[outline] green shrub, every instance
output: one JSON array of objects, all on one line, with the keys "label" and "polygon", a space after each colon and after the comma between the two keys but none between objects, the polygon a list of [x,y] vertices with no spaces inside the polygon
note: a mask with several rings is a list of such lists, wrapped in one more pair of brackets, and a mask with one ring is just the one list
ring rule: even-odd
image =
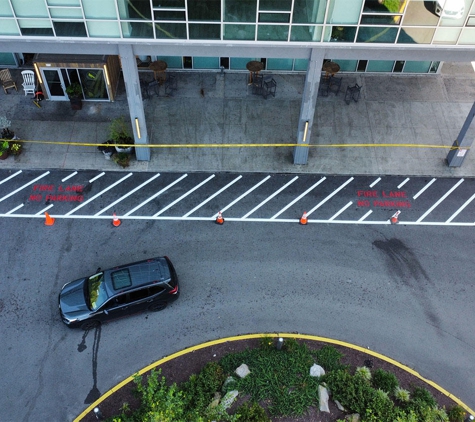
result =
[{"label": "green shrub", "polygon": [[465,411],[460,405],[456,405],[452,407],[451,407],[448,412],[447,414],[450,422],[462,422],[464,421],[466,412]]},{"label": "green shrub", "polygon": [[381,389],[389,394],[393,394],[395,390],[399,385],[398,381],[395,375],[382,369],[378,369],[374,371],[372,379],[372,386],[377,389]]},{"label": "green shrub", "polygon": [[350,366],[341,364],[341,359],[344,355],[333,346],[329,345],[325,345],[320,349],[313,353],[318,364],[324,368],[326,372],[346,369]]},{"label": "green shrub", "polygon": [[271,419],[267,415],[264,409],[257,403],[253,402],[252,404],[248,403],[245,403],[239,407],[236,411],[235,415],[237,415],[239,421],[248,422],[271,422]]},{"label": "green shrub", "polygon": [[181,390],[186,400],[186,405],[188,409],[193,409],[199,414],[203,414],[213,399],[215,392],[220,391],[225,378],[223,369],[217,362],[208,362],[198,375],[194,374],[190,376],[189,380],[183,383]]},{"label": "green shrub", "polygon": [[394,395],[397,400],[403,403],[409,402],[410,400],[410,395],[409,391],[404,389],[400,387],[396,387],[395,392],[394,390]]},{"label": "green shrub", "polygon": [[432,408],[437,406],[437,403],[435,399],[430,392],[426,389],[422,387],[415,387],[413,390],[412,394],[412,398],[411,402],[416,402],[420,404],[425,405],[428,407]]},{"label": "green shrub", "polygon": [[370,369],[364,366],[362,367],[357,367],[355,373],[355,375],[361,377],[367,381],[369,382],[371,379],[372,375]]}]

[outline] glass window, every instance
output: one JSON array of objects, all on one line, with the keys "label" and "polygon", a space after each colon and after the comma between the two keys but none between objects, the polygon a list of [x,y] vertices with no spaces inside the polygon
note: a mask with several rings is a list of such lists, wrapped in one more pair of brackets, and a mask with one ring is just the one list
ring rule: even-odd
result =
[{"label": "glass window", "polygon": [[356,70],[357,64],[357,60],[343,60],[339,59],[335,61],[339,64],[340,68],[340,71],[353,72]]},{"label": "glass window", "polygon": [[462,33],[459,40],[459,44],[468,45],[475,45],[475,28],[465,28],[462,32]]},{"label": "glass window", "polygon": [[186,19],[185,11],[162,11],[158,10],[160,11],[154,11],[154,19],[157,20],[168,20],[185,21]]},{"label": "glass window", "polygon": [[359,29],[356,42],[375,43],[394,43],[398,32],[398,28],[385,27],[365,27],[361,26]]},{"label": "glass window", "polygon": [[356,34],[356,27],[334,26],[329,26],[331,27],[326,27],[325,32],[325,41],[338,42],[354,42]]},{"label": "glass window", "polygon": [[221,0],[187,0],[188,14],[188,20],[193,21],[221,21]]},{"label": "glass window", "polygon": [[292,0],[260,0],[259,5],[259,10],[274,11],[290,11],[291,9],[292,4]]},{"label": "glass window", "polygon": [[465,20],[469,12],[469,10],[472,0],[448,1],[443,1],[439,0],[435,2],[435,8],[436,14],[440,16],[440,26],[455,26],[459,27],[464,25]]},{"label": "glass window", "polygon": [[212,24],[189,24],[189,39],[220,39],[220,25]]},{"label": "glass window", "polygon": [[285,23],[290,23],[290,14],[286,13],[259,13],[259,22],[266,22]]},{"label": "glass window", "polygon": [[405,73],[428,73],[429,70],[431,66],[431,61],[406,61],[405,64],[403,71]]},{"label": "glass window", "polygon": [[422,0],[410,0],[407,6],[403,22],[404,26],[410,25],[417,26],[436,26],[438,22],[438,17],[435,13],[433,4]]},{"label": "glass window", "polygon": [[185,0],[153,0],[153,8],[181,8],[185,8]]},{"label": "glass window", "polygon": [[16,22],[14,19],[9,19],[7,20],[2,20],[2,24],[0,26],[0,34],[5,35],[20,35]]},{"label": "glass window", "polygon": [[315,0],[312,2],[305,0],[295,0],[292,22],[295,23],[323,23],[324,19],[325,11],[326,1],[322,0]]},{"label": "glass window", "polygon": [[111,273],[111,277],[114,290],[120,290],[124,288],[129,287],[133,284],[132,283],[130,276],[129,270],[126,268]]},{"label": "glass window", "polygon": [[153,38],[153,30],[152,23],[132,22],[121,22],[121,26],[124,37],[129,38]]},{"label": "glass window", "polygon": [[186,23],[160,23],[155,25],[155,35],[157,39],[187,39],[186,30]]},{"label": "glass window", "polygon": [[101,306],[108,298],[108,296],[104,284],[103,276],[103,272],[101,272],[92,276],[87,280],[86,291],[86,297],[88,305],[91,310],[95,310]]},{"label": "glass window", "polygon": [[327,23],[350,24],[357,24],[360,18],[361,8],[363,0],[330,0],[330,3],[327,16]]},{"label": "glass window", "polygon": [[[8,2],[8,0],[0,0],[0,17],[13,17],[13,13],[11,9],[10,5]],[[3,20],[2,23],[3,25]]]},{"label": "glass window", "polygon": [[468,21],[467,19],[467,24],[465,25],[470,26],[475,26],[475,16],[473,17],[469,17]]},{"label": "glass window", "polygon": [[402,13],[404,9],[405,3],[406,5],[406,0],[391,0],[387,1],[375,0],[365,0],[363,9],[363,13]]},{"label": "glass window", "polygon": [[391,72],[393,68],[394,64],[394,61],[376,60],[369,60],[366,69],[367,72]]},{"label": "glass window", "polygon": [[297,71],[307,71],[308,67],[308,59],[295,59],[294,62],[294,70]]},{"label": "glass window", "polygon": [[255,22],[256,18],[257,0],[224,0],[224,22]]},{"label": "glass window", "polygon": [[258,25],[258,40],[269,41],[287,41],[288,37],[289,29],[289,25]]},{"label": "glass window", "polygon": [[408,27],[406,28],[402,28],[399,35],[397,43],[401,43],[412,44],[414,43],[421,44],[429,44],[432,42],[432,38],[435,32],[435,28],[420,28]]},{"label": "glass window", "polygon": [[255,33],[256,25],[243,25],[225,24],[224,29],[223,38],[226,40],[255,40]]},{"label": "glass window", "polygon": [[47,9],[45,3],[41,1],[31,2],[32,1],[13,0],[12,3],[13,8],[17,17],[28,17],[45,18],[49,17]]},{"label": "glass window", "polygon": [[361,20],[361,24],[384,25],[399,25],[399,24],[401,20],[401,16],[397,15],[380,15],[374,14],[372,15],[362,15]]},{"label": "glass window", "polygon": [[443,44],[452,45],[456,44],[458,38],[461,32],[461,28],[438,28],[434,36],[433,43],[434,44]]},{"label": "glass window", "polygon": [[82,12],[80,8],[50,8],[50,13],[52,18],[61,18],[78,19],[82,19],[83,17]]},{"label": "glass window", "polygon": [[249,61],[261,61],[261,59],[259,58],[236,58],[232,57],[230,60],[230,69],[239,70],[247,70],[246,65]]},{"label": "glass window", "polygon": [[41,36],[54,36],[53,30],[51,26],[51,22],[49,20],[31,19],[19,19],[18,22],[21,29],[22,35]]},{"label": "glass window", "polygon": [[182,57],[180,56],[157,56],[156,60],[161,60],[166,62],[168,67],[166,68],[168,69],[173,68],[177,68],[181,69],[182,67]]},{"label": "glass window", "polygon": [[80,4],[79,0],[47,0],[47,4],[50,6],[80,6]]},{"label": "glass window", "polygon": [[142,300],[149,297],[149,290],[148,288],[144,288],[142,289],[136,290],[132,292],[129,293],[129,302],[131,303],[133,302]]},{"label": "glass window", "polygon": [[219,57],[193,57],[193,68],[196,69],[219,69]]},{"label": "glass window", "polygon": [[267,70],[292,70],[293,63],[293,59],[286,59],[268,58],[267,61]]},{"label": "glass window", "polygon": [[292,26],[291,30],[291,34],[290,41],[312,41],[317,42],[321,41],[322,27],[318,26],[319,27],[313,26]]},{"label": "glass window", "polygon": [[96,0],[82,0],[85,17],[89,19],[117,19],[117,15],[114,0],[102,0],[99,2]]},{"label": "glass window", "polygon": [[84,22],[74,22],[54,21],[53,23],[56,35],[56,36],[61,37],[86,37],[87,35]]},{"label": "glass window", "polygon": [[130,19],[151,20],[150,0],[117,0],[117,2],[121,19]]},{"label": "glass window", "polygon": [[0,65],[7,66],[16,66],[17,64],[13,53],[0,53]]},{"label": "glass window", "polygon": [[119,26],[117,21],[99,21],[95,20],[93,21],[88,21],[86,23],[90,37],[98,37],[115,38],[120,37],[120,33]]}]

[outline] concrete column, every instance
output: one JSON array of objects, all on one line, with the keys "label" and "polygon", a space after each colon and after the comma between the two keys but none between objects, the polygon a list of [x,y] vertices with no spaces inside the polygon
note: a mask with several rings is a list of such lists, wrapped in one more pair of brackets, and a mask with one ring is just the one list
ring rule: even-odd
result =
[{"label": "concrete column", "polygon": [[449,167],[460,167],[473,143],[473,139],[467,139],[466,135],[469,128],[475,116],[475,101],[471,109],[457,138],[452,145],[455,149],[450,150],[446,158]]},{"label": "concrete column", "polygon": [[294,164],[307,164],[308,154],[309,150],[308,146],[298,146],[301,145],[308,145],[310,141],[318,93],[323,62],[325,51],[320,49],[312,49],[310,55],[305,81],[303,96],[301,105],[298,129],[297,138],[297,145],[294,149]]},{"label": "concrete column", "polygon": [[[119,53],[121,62],[127,97],[131,122],[133,130],[135,144],[148,144],[148,136],[143,105],[139,76],[135,56],[132,45],[119,44]],[[146,147],[139,147],[135,149],[137,161],[149,161],[151,154],[150,148]]]}]

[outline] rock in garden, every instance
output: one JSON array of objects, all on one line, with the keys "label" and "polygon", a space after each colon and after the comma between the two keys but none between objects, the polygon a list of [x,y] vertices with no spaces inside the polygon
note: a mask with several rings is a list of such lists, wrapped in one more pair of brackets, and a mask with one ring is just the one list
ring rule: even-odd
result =
[{"label": "rock in garden", "polygon": [[319,365],[315,364],[314,363],[310,369],[310,376],[315,377],[319,377],[325,375],[325,373],[324,368]]},{"label": "rock in garden", "polygon": [[342,411],[346,412],[346,410],[341,404],[338,400],[334,400],[335,403],[337,407],[340,411]]},{"label": "rock in garden", "polygon": [[320,385],[318,386],[319,402],[319,407],[320,411],[330,413],[330,410],[328,404],[329,396],[328,391],[324,386]]},{"label": "rock in garden", "polygon": [[222,398],[221,405],[224,409],[228,409],[231,406],[238,395],[238,391],[237,390],[233,390],[229,392]]},{"label": "rock in garden", "polygon": [[236,374],[241,378],[244,378],[251,372],[246,364],[242,364],[235,370]]},{"label": "rock in garden", "polygon": [[360,420],[360,415],[358,413],[354,413],[356,414],[348,415],[345,418],[346,421],[351,422],[359,422]]},{"label": "rock in garden", "polygon": [[217,392],[216,392],[214,396],[213,400],[210,405],[211,408],[217,407],[221,398],[221,394]]}]

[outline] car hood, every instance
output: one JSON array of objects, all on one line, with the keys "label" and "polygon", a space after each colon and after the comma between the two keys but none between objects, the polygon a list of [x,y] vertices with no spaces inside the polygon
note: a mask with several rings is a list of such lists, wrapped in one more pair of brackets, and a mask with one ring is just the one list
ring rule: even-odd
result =
[{"label": "car hood", "polygon": [[82,314],[89,313],[90,311],[86,303],[84,292],[84,284],[87,279],[81,279],[65,284],[59,296],[59,301],[61,310],[64,315],[70,317],[76,317]]}]

